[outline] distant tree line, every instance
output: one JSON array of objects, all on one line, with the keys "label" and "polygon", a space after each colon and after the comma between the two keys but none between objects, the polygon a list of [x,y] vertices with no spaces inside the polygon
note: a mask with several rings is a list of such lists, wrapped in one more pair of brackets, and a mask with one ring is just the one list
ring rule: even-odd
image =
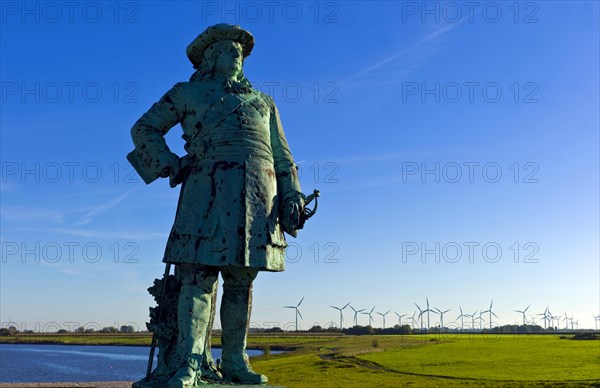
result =
[{"label": "distant tree line", "polygon": [[[123,325],[118,329],[112,326],[107,327],[97,330],[93,328],[86,328],[82,326],[79,327],[74,330],[74,333],[134,333],[136,329],[130,325]],[[32,330],[25,330],[21,332],[14,326],[10,326],[7,328],[0,328],[0,336],[13,336],[19,334],[32,334],[35,332]],[[65,329],[61,329],[55,332],[58,334],[64,334],[71,332]]]}]

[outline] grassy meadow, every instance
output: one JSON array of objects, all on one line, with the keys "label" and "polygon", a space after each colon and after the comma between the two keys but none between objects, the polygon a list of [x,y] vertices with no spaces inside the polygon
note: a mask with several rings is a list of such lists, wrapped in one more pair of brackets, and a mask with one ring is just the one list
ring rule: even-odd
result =
[{"label": "grassy meadow", "polygon": [[[299,333],[251,335],[248,339],[248,347],[266,349],[266,354],[252,359],[253,368],[269,377],[270,384],[291,387],[389,387],[412,386],[421,387],[452,386],[600,386],[600,340],[562,340],[559,335],[489,335],[481,334],[375,335],[353,336]],[[147,334],[83,334],[75,335],[32,334],[0,338],[0,342],[35,343],[149,345],[151,337]],[[277,355],[269,354],[270,349],[285,349],[290,351]],[[215,335],[212,342],[216,346],[220,346],[220,337]]]}]

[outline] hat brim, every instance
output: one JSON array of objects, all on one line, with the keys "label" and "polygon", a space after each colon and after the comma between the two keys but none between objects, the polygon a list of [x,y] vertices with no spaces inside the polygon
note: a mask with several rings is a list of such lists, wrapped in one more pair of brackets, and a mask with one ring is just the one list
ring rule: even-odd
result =
[{"label": "hat brim", "polygon": [[254,38],[252,34],[242,29],[238,26],[230,26],[226,28],[223,28],[218,25],[216,26],[209,27],[189,44],[186,50],[186,53],[189,59],[196,68],[203,60],[204,51],[211,45],[216,42],[224,40],[232,40],[238,42],[242,45],[242,54],[244,58],[250,54],[254,46]]}]

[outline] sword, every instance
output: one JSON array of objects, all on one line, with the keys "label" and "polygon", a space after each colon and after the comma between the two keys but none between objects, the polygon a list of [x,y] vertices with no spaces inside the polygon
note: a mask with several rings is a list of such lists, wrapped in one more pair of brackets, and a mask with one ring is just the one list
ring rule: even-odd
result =
[{"label": "sword", "polygon": [[[302,229],[306,221],[316,214],[318,206],[318,197],[320,197],[320,190],[315,189],[312,194],[305,197],[304,202],[305,202],[304,207],[300,215],[298,225],[298,229]],[[306,205],[310,204],[314,200],[315,203],[312,209],[308,208]]]},{"label": "sword", "polygon": [[[165,271],[163,277],[162,287],[158,309],[156,323],[160,322],[161,317],[164,304],[164,299],[166,292],[167,284],[170,271],[171,264],[166,262]],[[155,333],[153,333],[152,337],[150,353],[147,368],[146,377],[146,381],[149,381],[152,369],[154,356],[156,345],[157,339]]]}]

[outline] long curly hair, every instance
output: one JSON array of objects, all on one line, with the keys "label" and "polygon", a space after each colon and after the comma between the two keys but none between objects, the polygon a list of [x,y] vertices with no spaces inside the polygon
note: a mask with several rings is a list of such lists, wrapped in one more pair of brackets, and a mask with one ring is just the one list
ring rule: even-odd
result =
[{"label": "long curly hair", "polygon": [[[218,41],[209,46],[203,53],[203,59],[190,79],[191,82],[198,81],[205,81],[213,78],[215,66],[219,53],[220,55],[219,44],[223,41]],[[242,68],[236,77],[236,81],[239,82],[245,86],[251,87],[251,83],[245,77],[243,70],[244,59],[242,59]],[[241,53],[241,45],[237,41],[236,43]]]}]

